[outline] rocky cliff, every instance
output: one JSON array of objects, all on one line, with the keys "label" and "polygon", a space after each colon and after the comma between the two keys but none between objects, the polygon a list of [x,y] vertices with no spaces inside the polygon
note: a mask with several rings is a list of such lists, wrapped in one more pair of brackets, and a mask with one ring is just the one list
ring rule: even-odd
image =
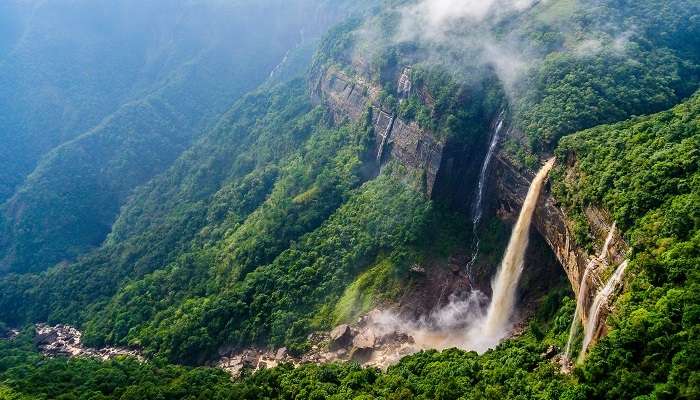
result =
[{"label": "rocky cliff", "polygon": [[[610,217],[601,209],[590,207],[585,211],[587,222],[595,238],[594,252],[590,252],[575,241],[573,231],[574,222],[567,215],[566,211],[560,206],[551,194],[548,184],[541,195],[535,212],[533,224],[552,250],[565,272],[575,294],[583,297],[582,317],[585,322],[588,318],[589,307],[600,288],[605,285],[603,275],[610,265],[617,265],[623,262],[628,251],[628,246],[623,239],[619,231],[615,230]],[[509,218],[516,215],[522,204],[534,174],[530,171],[519,169],[505,152],[498,152],[492,174],[492,185],[494,189],[494,200],[500,217]],[[587,267],[592,268],[587,277],[584,293],[580,293],[581,281]],[[606,333],[604,324],[605,318],[601,318],[602,324],[597,329],[596,339]],[[609,234],[610,239],[607,249],[603,249]],[[573,164],[566,168],[576,168]]]},{"label": "rocky cliff", "polygon": [[[407,121],[397,116],[393,111],[383,108],[379,100],[382,88],[359,75],[350,76],[336,67],[329,67],[316,76],[312,96],[316,101],[325,104],[333,113],[335,119],[339,122],[347,118],[356,121],[370,113],[375,137],[375,146],[374,150],[377,170],[390,159],[396,160],[420,179],[422,191],[432,199],[439,191],[442,197],[450,198],[456,203],[465,203],[471,193],[464,193],[461,189],[472,186],[477,175],[473,172],[478,170],[479,157],[473,156],[475,151],[467,151],[449,140],[440,139],[433,133],[421,128],[415,121]],[[406,66],[396,78],[396,91],[401,98],[405,98],[414,89],[410,77],[410,68]],[[452,184],[456,181],[462,182],[458,185]]]}]

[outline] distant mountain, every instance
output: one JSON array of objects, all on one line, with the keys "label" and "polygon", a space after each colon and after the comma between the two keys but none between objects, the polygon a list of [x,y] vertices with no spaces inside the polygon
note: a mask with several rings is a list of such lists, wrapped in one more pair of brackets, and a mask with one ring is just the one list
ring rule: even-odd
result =
[{"label": "distant mountain", "polygon": [[3,184],[0,197],[8,199],[0,209],[0,272],[39,271],[60,261],[70,260],[102,242],[131,191],[165,169],[178,155],[242,94],[258,86],[275,70],[283,81],[290,54],[313,43],[327,26],[344,14],[345,6],[300,0],[261,3],[248,1],[218,2],[157,1],[153,2],[16,2],[14,23],[22,28],[0,66],[0,107],[5,118],[0,118],[0,139],[3,143],[0,171]]}]

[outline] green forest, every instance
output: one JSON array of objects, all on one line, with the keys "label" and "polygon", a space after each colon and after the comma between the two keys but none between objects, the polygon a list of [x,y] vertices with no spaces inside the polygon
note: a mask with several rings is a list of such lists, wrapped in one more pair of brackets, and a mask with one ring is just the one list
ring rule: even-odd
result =
[{"label": "green forest", "polygon": [[[136,10],[136,3],[87,6],[83,0],[61,11],[42,2],[12,0],[0,8],[0,120],[0,139],[5,140],[0,187],[0,399],[700,399],[700,4],[693,0],[551,0],[547,2],[486,2],[485,15],[451,1],[447,18],[433,0],[336,2],[308,0],[216,3],[159,0],[148,6],[166,11],[156,30],[149,29],[149,10],[142,10],[130,25],[118,19]],[[354,361],[295,362],[329,344],[313,338],[344,323],[353,326],[373,309],[407,310],[415,304],[437,300],[437,306],[465,293],[434,293],[433,284],[484,291],[487,297],[521,205],[511,195],[526,187],[545,159],[557,158],[541,196],[566,218],[567,242],[582,260],[598,253],[602,240],[590,215],[593,207],[617,226],[629,262],[622,286],[602,323],[603,333],[583,360],[566,372],[554,356],[566,347],[578,295],[552,240],[543,229],[552,215],[536,210],[529,257],[546,253],[542,260],[527,259],[517,294],[518,331],[483,353],[469,348],[424,349],[404,356],[384,369]],[[91,348],[129,348],[144,357],[71,357],[42,354],[36,323],[71,325],[82,332],[81,343]],[[272,368],[244,366],[239,377],[215,365],[226,352],[250,349],[285,350],[290,356]],[[135,36],[107,58],[95,50],[125,32]],[[114,25],[105,36],[96,36],[101,20],[82,26],[94,14]],[[476,195],[483,196],[483,221],[473,219]],[[51,15],[64,15],[69,31],[52,25]],[[47,81],[55,98],[31,93]],[[538,277],[548,263],[557,263],[558,275]],[[598,278],[602,287],[615,269],[610,265]],[[62,100],[63,113],[51,107]]]}]

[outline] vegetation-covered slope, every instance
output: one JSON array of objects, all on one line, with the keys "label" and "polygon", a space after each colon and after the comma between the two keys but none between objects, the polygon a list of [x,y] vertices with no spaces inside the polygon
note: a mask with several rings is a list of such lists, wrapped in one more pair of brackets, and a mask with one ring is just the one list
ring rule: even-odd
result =
[{"label": "vegetation-covered slope", "polygon": [[[632,244],[630,280],[610,322],[610,331],[572,376],[560,375],[558,365],[545,357],[548,344],[563,346],[574,305],[572,301],[557,302],[558,294],[532,319],[524,336],[510,340],[482,356],[457,350],[423,352],[405,358],[385,372],[346,364],[308,365],[296,368],[286,365],[257,373],[234,383],[219,370],[168,366],[159,361],[142,364],[127,360],[108,361],[54,359],[40,363],[26,333],[10,344],[0,342],[0,373],[7,396],[95,395],[110,398],[142,398],[137,396],[172,398],[267,398],[350,399],[354,398],[483,399],[519,398],[568,399],[696,398],[700,394],[698,382],[698,283],[700,210],[699,199],[700,97],[696,96],[669,111],[587,131],[565,138],[557,152],[562,159],[575,157],[576,180],[563,180],[565,166],[553,177],[557,196],[571,209],[591,204],[605,205],[620,222]],[[363,230],[361,222],[378,220],[357,205],[371,203],[383,192],[404,205],[406,193],[397,197],[387,176],[362,187],[322,228],[279,257],[292,267],[284,272],[275,263],[258,271],[223,298],[208,298],[185,305],[179,317],[150,332],[158,337],[168,337],[182,344],[182,351],[202,350],[186,320],[217,321],[212,309],[226,310],[226,301],[238,302],[236,321],[244,321],[265,303],[257,318],[267,320],[271,315],[293,316],[293,321],[305,321],[299,313],[311,304],[292,299],[316,299],[295,294],[293,287],[318,294],[337,293],[336,283],[344,281],[349,269],[321,269],[299,262],[313,250],[329,262],[335,259],[353,260],[333,252],[348,250],[346,239]],[[273,338],[293,334],[303,327],[291,321],[271,320],[268,325]],[[173,290],[162,286],[163,278],[180,273],[183,282],[191,277],[180,268],[163,274],[153,274],[152,281],[162,281],[149,289]],[[256,289],[261,283],[278,288],[272,299],[256,298]],[[262,331],[249,325],[237,335]],[[232,331],[208,323],[213,332]],[[241,295],[250,296],[248,304],[239,301]],[[367,254],[365,247],[358,248],[358,255]],[[398,222],[393,215],[384,221]],[[148,279],[136,286],[147,287]],[[315,286],[316,279],[327,284]],[[144,309],[138,305],[131,313]]]},{"label": "vegetation-covered slope", "polygon": [[[167,362],[200,364],[216,357],[218,349],[248,346],[287,346],[293,354],[306,350],[308,332],[331,328],[347,300],[342,295],[365,282],[367,271],[380,271],[386,294],[403,285],[409,266],[422,258],[425,247],[441,245],[434,228],[465,218],[420,195],[400,164],[391,162],[376,176],[369,111],[358,121],[347,121],[309,99],[315,83],[296,80],[273,87],[264,87],[243,97],[213,129],[207,131],[162,174],[137,189],[121,211],[104,246],[74,262],[39,274],[11,275],[0,279],[0,322],[16,326],[38,321],[73,323],[83,328],[87,343],[139,346],[152,362],[43,359],[30,344],[31,329],[12,342],[0,342],[0,395],[54,397],[60,395],[117,398],[265,398],[521,398],[566,399],[699,398],[698,335],[699,193],[700,98],[697,94],[670,110],[643,117],[631,117],[667,108],[688,96],[698,87],[697,2],[678,0],[661,4],[652,0],[639,2],[553,1],[484,26],[495,36],[513,43],[528,43],[527,52],[543,56],[511,87],[496,62],[471,57],[459,70],[449,64],[480,49],[437,47],[428,53],[423,39],[398,43],[389,39],[398,27],[397,14],[389,10],[362,26],[359,21],[338,27],[324,42],[312,74],[331,63],[356,77],[382,86],[381,106],[441,138],[484,140],[476,124],[497,110],[501,96],[510,100],[516,126],[524,135],[511,132],[506,147],[531,164],[554,148],[561,166],[551,175],[554,197],[574,217],[591,204],[610,212],[632,247],[626,288],[608,322],[610,330],[572,375],[561,374],[546,352],[550,345],[563,347],[575,302],[554,290],[521,335],[482,355],[455,350],[416,353],[385,372],[349,364],[282,366],[234,381],[216,369],[176,367]],[[400,104],[395,79],[405,64],[415,65],[410,75],[417,88]],[[368,25],[381,20],[386,49],[367,49]],[[586,247],[586,226],[576,235]],[[595,125],[628,119],[613,125]]]},{"label": "vegetation-covered slope", "polygon": [[659,398],[695,398],[700,396],[699,370],[700,322],[700,212],[700,94],[696,94],[688,101],[668,111],[646,117],[635,118],[620,124],[598,127],[563,139],[558,151],[562,160],[569,158],[574,162],[575,175],[566,178],[561,173],[554,177],[558,196],[566,206],[574,210],[592,204],[604,206],[624,230],[632,248],[630,275],[627,292],[616,304],[617,311],[610,320],[611,332],[594,350],[582,368],[581,379],[590,383],[591,391],[599,398],[630,398],[649,393]]},{"label": "vegetation-covered slope", "polygon": [[[0,120],[0,131],[4,142],[0,181],[8,184],[7,202],[0,208],[0,272],[37,272],[64,260],[70,261],[102,243],[130,192],[164,170],[241,95],[263,83],[293,48],[313,43],[321,32],[349,8],[345,3],[321,4],[302,0],[267,4],[244,1],[220,3],[153,2],[142,8],[139,1],[88,5],[79,2],[68,5],[40,2],[23,3],[19,10],[30,13],[24,31],[7,60],[0,65],[0,101],[6,117]],[[162,13],[162,20],[152,27],[151,13]],[[316,24],[300,33],[310,18]],[[94,25],[73,22],[91,20]]]},{"label": "vegetation-covered slope", "polygon": [[[368,131],[362,126],[341,125],[333,128],[323,110],[310,108],[303,81],[296,81],[272,91],[248,95],[216,128],[178,161],[169,172],[144,190],[142,201],[130,210],[154,217],[152,223],[142,217],[132,232],[117,230],[109,245],[75,265],[50,271],[42,275],[14,277],[17,292],[2,297],[9,322],[30,319],[90,321],[88,333],[93,340],[143,345],[170,355],[173,359],[197,361],[213,353],[220,344],[262,341],[298,343],[312,327],[303,318],[311,318],[329,297],[337,297],[361,267],[373,261],[380,250],[390,251],[414,238],[422,220],[420,210],[426,206],[418,193],[386,177],[354,191],[364,179],[361,159],[367,155]],[[317,295],[291,296],[295,290],[307,291],[304,279],[326,281],[331,287],[317,286]],[[275,293],[270,283],[280,284],[277,305],[269,298]],[[228,329],[214,325],[203,332],[204,324],[226,323]],[[289,298],[305,299],[303,304],[290,303]],[[249,304],[256,295],[267,301]],[[201,168],[206,160],[216,168]],[[343,202],[337,216],[328,219]],[[108,300],[116,294],[105,310],[101,311]],[[300,239],[305,233],[317,230],[308,237]],[[213,312],[221,318],[205,317]],[[133,282],[122,286],[127,278]]]},{"label": "vegetation-covered slope", "polygon": [[[12,196],[15,189],[34,168],[40,157],[53,148],[88,131],[127,102],[139,99],[162,86],[185,65],[200,62],[202,66],[233,63],[220,55],[201,58],[210,39],[226,32],[234,33],[237,28],[228,27],[224,19],[212,20],[218,11],[204,6],[188,6],[183,2],[153,2],[143,5],[135,1],[114,2],[22,1],[11,0],[3,3],[4,17],[9,22],[2,27],[10,31],[2,38],[8,42],[0,66],[0,101],[5,112],[0,122],[3,143],[1,202]],[[189,11],[211,19],[208,28],[194,20],[177,25],[178,18]],[[155,24],[150,15],[161,12],[162,18]],[[231,50],[237,47],[229,44],[217,48]],[[224,87],[224,97],[232,94]]]},{"label": "vegetation-covered slope", "polygon": [[700,60],[698,36],[700,5],[693,1],[582,1],[570,2],[560,1],[555,3],[568,4],[574,10],[570,18],[552,17],[528,26],[526,33],[536,45],[548,50],[542,62],[538,62],[519,85],[520,96],[516,103],[521,127],[528,135],[534,148],[552,146],[564,135],[601,124],[624,120],[633,115],[642,115],[666,109],[692,94],[700,84],[698,67]]}]

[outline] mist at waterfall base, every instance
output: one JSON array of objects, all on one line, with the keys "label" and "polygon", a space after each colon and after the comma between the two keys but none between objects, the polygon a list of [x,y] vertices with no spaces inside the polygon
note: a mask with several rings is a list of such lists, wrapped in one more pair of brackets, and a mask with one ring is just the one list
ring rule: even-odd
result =
[{"label": "mist at waterfall base", "polygon": [[495,346],[502,340],[510,335],[515,323],[513,319],[517,287],[523,268],[532,217],[543,185],[550,170],[554,164],[555,159],[549,159],[533,180],[524,202],[499,269],[492,284],[493,290],[491,301],[480,290],[473,290],[465,296],[451,295],[448,303],[435,309],[429,315],[416,319],[404,318],[390,311],[382,311],[373,317],[373,325],[380,336],[388,332],[399,332],[408,334],[414,339],[413,350],[430,349],[443,349],[455,347],[467,350],[472,350],[482,353]]}]

